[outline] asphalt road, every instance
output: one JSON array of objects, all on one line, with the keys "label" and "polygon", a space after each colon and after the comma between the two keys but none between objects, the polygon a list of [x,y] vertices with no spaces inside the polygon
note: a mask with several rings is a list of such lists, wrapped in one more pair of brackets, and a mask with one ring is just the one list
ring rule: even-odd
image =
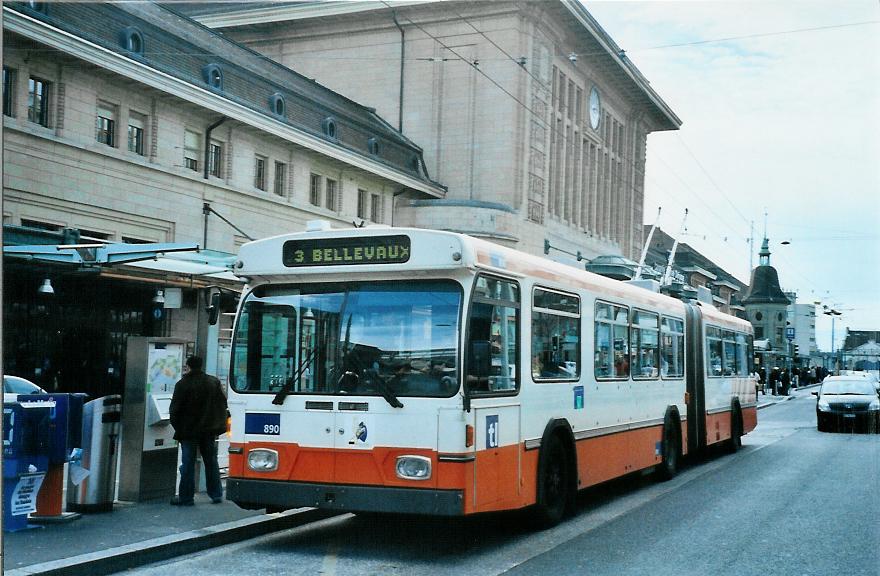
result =
[{"label": "asphalt road", "polygon": [[522,514],[501,514],[453,521],[432,519],[343,515],[291,530],[133,570],[125,574],[195,576],[242,574],[339,575],[495,575],[704,575],[879,575],[880,563],[880,436],[818,433],[815,429],[814,398],[802,390],[796,399],[759,411],[759,428],[745,438],[743,450],[734,455],[713,455],[702,461],[688,464],[676,479],[659,484],[646,477],[632,477],[581,493],[577,513],[554,529],[534,532]]}]

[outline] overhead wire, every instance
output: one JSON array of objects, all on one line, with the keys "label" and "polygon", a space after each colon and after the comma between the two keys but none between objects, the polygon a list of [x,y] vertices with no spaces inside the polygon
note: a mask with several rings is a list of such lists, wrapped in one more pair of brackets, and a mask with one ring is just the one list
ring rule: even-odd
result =
[{"label": "overhead wire", "polygon": [[[695,46],[731,41],[818,31],[877,24],[880,20],[873,20],[851,23],[733,36],[632,49],[627,52],[634,52]],[[556,129],[554,125],[536,113],[533,109],[491,77],[475,63],[464,57],[437,36],[433,35],[411,19],[406,17],[409,23],[468,65],[543,124],[552,134]],[[514,57],[458,12],[447,5],[449,11],[488,41],[503,54],[505,58],[480,58],[481,61],[498,61],[509,60],[544,87],[545,83],[524,66]],[[715,188],[745,222],[750,222],[727,196],[679,135],[679,139],[685,149]],[[650,181],[654,187],[662,191],[657,182],[634,162],[628,151],[624,150],[622,157],[636,174]],[[733,230],[733,226],[717,213],[698,195],[694,194],[721,223]],[[661,161],[679,181],[684,182],[655,151],[653,155]],[[397,41],[385,43],[372,43],[368,47],[379,47],[385,45],[396,45]],[[556,136],[568,145],[572,142],[562,133],[557,133]],[[607,55],[606,51],[591,53],[580,53],[578,56]],[[374,56],[369,58],[349,56],[341,59],[381,59]],[[445,40],[451,37],[465,36],[470,34],[444,35]],[[387,1],[381,0],[384,5],[390,9],[394,9]],[[303,58],[304,54],[287,54],[293,57]],[[337,48],[329,48],[311,52],[333,50]]]},{"label": "overhead wire", "polygon": [[[486,34],[472,23],[466,18],[455,10],[447,6],[447,11],[453,14],[485,39],[514,63],[519,64],[516,58],[500,46]],[[628,165],[632,167],[633,171],[642,176],[647,180],[651,182],[654,187],[662,190],[658,183],[648,174],[639,168],[629,155],[628,152],[624,152],[623,156]],[[732,228],[729,223],[709,206],[699,195],[695,195],[713,214],[721,223]],[[544,82],[525,67],[521,66],[519,67],[537,82],[544,86]],[[557,132],[556,138],[562,138],[566,144],[570,144],[566,136]],[[688,188],[687,184],[676,174],[672,171],[670,166],[670,171]],[[732,247],[726,243],[724,245],[726,250],[732,253]],[[543,118],[539,118],[545,125],[550,124]],[[554,132],[555,126],[549,125],[548,129]],[[424,29],[420,28],[423,32],[427,33]],[[688,203],[682,203],[686,207]],[[748,241],[744,237],[743,241]]]},{"label": "overhead wire", "polygon": [[[472,23],[466,18],[455,10],[447,6],[447,11],[452,13],[457,18],[468,25],[472,29],[479,34],[503,54],[511,61],[519,65],[519,61],[500,46],[486,34]],[[627,152],[623,153],[624,158],[634,171],[648,180],[656,187],[660,188],[657,182],[655,182],[651,176],[637,166]],[[721,223],[730,226],[728,222],[710,207],[699,195],[695,195],[715,216]],[[531,71],[520,65],[520,69],[526,73],[534,80],[544,86],[543,80],[534,75]],[[543,117],[539,117],[540,121],[544,123],[547,128],[552,131],[556,130],[555,126],[548,122]],[[556,138],[562,138],[566,144],[570,144],[566,136],[557,132]],[[677,179],[687,186],[681,178],[673,172]],[[430,36],[422,27],[418,28]],[[527,107],[528,110],[534,114],[534,111]],[[488,77],[482,70],[484,76]],[[514,100],[520,102],[519,98]]]},{"label": "overhead wire", "polygon": [[[825,30],[878,23],[879,21],[864,22],[808,28],[771,33],[754,34],[656,47],[652,49],[700,45],[712,42],[722,42],[734,40]],[[680,143],[714,188],[746,224],[751,224],[751,220],[744,215],[739,208],[728,196],[679,134],[677,134]],[[720,223],[735,232],[734,237],[742,239],[751,244],[751,239],[742,237],[730,222],[714,210],[699,194],[695,194],[683,179],[655,152],[654,155],[709,211]],[[465,17],[452,8],[448,8],[449,11],[488,41],[511,61],[519,65],[517,60]],[[626,152],[623,153],[625,158],[634,171],[646,179],[658,190],[663,191],[649,174],[639,169]],[[817,287],[812,280],[801,273],[798,267],[791,266],[787,258],[780,254],[780,258],[788,264],[790,268],[810,286]],[[724,241],[721,245],[732,255],[736,257],[741,256],[732,252],[733,248],[727,241],[727,237],[723,237]],[[518,67],[543,86],[544,82],[523,66]],[[536,116],[534,111],[502,88],[501,89],[532,114]],[[555,126],[539,117],[540,121],[550,130],[555,130]],[[444,45],[420,26],[415,25],[425,34]],[[557,134],[556,138],[563,138],[566,144],[570,144],[564,134]],[[501,88],[497,83],[481,70],[482,75]],[[755,248],[750,246],[751,251]]]}]

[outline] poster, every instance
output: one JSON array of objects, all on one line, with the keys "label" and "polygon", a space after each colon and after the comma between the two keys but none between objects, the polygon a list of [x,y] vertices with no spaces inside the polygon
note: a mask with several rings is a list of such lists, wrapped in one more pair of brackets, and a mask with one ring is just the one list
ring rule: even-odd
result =
[{"label": "poster", "polygon": [[184,352],[182,344],[151,343],[149,349],[146,388],[147,393],[164,393],[173,392],[174,384],[182,377],[183,357]]},{"label": "poster", "polygon": [[10,513],[15,516],[28,514],[36,511],[37,495],[45,475],[43,472],[38,474],[30,474],[21,476],[16,486],[13,491],[10,504]]}]

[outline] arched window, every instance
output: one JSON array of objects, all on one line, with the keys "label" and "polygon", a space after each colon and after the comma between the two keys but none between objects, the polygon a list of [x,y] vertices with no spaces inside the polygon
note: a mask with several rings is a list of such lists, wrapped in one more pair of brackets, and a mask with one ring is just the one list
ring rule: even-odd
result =
[{"label": "arched window", "polygon": [[331,139],[335,140],[337,137],[337,127],[335,119],[332,117],[328,117],[323,120],[322,124],[322,128],[324,135]]},{"label": "arched window", "polygon": [[48,14],[48,2],[41,2],[30,0],[25,3],[30,9],[44,14]]},{"label": "arched window", "polygon": [[374,156],[378,156],[380,152],[380,145],[379,140],[375,137],[370,137],[368,140],[368,150],[370,154]]},{"label": "arched window", "polygon": [[120,43],[124,49],[134,54],[143,55],[145,43],[144,40],[143,35],[137,27],[129,26],[122,30],[120,38]]},{"label": "arched window", "polygon": [[284,98],[282,94],[276,92],[269,97],[269,107],[271,112],[275,115],[280,117],[284,117],[286,113],[286,104]]},{"label": "arched window", "polygon": [[204,81],[212,88],[219,90],[223,90],[223,74],[219,65],[213,63],[204,66],[202,70]]}]

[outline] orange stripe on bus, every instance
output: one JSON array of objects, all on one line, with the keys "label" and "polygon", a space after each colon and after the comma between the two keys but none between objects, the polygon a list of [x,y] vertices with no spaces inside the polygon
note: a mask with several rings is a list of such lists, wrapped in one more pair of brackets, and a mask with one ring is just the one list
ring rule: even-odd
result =
[{"label": "orange stripe on bus", "polygon": [[[354,450],[319,448],[303,448],[296,444],[261,442],[250,442],[241,446],[244,453],[240,455],[230,454],[229,475],[233,477],[256,478],[270,480],[406,487],[417,487],[447,489],[462,489],[465,484],[466,471],[473,463],[439,462],[436,452],[424,449],[376,447],[371,450]],[[401,455],[417,455],[430,458],[432,462],[432,477],[427,480],[407,480],[396,477],[396,458]],[[279,468],[272,472],[255,472],[246,467],[247,451],[256,448],[265,448],[276,450],[279,456]]]},{"label": "orange stripe on bus", "polygon": [[655,426],[620,433],[577,441],[579,487],[583,488],[594,485],[646,468],[659,464],[661,460],[657,448],[662,436],[662,426]]},{"label": "orange stripe on bus", "polygon": [[743,425],[743,433],[746,434],[752,431],[756,428],[757,424],[757,407],[755,406],[742,409]]},{"label": "orange stripe on bus", "polygon": [[[236,448],[243,448],[243,454],[229,454],[229,476],[291,481],[462,490],[464,494],[465,514],[522,508],[535,503],[540,450],[525,450],[524,443],[475,452],[475,460],[460,462],[439,462],[437,452],[423,449],[376,447],[371,450],[336,450],[324,448],[302,448],[295,444],[253,442],[245,444],[230,444]],[[576,441],[578,488],[584,488],[660,464],[659,446],[662,436],[662,425],[639,429]],[[431,459],[434,472],[428,481],[403,480],[397,477],[395,471],[396,457],[404,454],[421,455]],[[269,448],[279,452],[279,470],[269,473],[257,473],[246,468],[247,451],[254,448]],[[713,443],[730,438],[730,411],[707,416],[708,443]],[[756,408],[743,409],[744,433],[756,426]],[[687,424],[682,422],[682,450],[687,451]]]},{"label": "orange stripe on bus", "polygon": [[518,508],[522,506],[521,488],[519,478],[519,462],[523,449],[517,444],[488,449],[477,452],[472,471],[476,476],[476,481],[471,484],[473,490],[471,494],[466,491],[466,511],[480,512],[505,509]]}]

